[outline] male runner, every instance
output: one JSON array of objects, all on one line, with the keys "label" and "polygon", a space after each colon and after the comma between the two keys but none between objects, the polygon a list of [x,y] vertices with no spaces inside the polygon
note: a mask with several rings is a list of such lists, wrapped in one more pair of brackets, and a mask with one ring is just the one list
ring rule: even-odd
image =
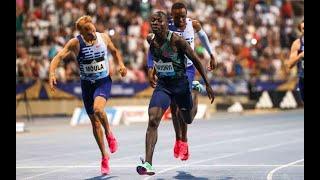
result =
[{"label": "male runner", "polygon": [[107,51],[109,50],[116,62],[120,67],[119,71],[121,76],[125,76],[127,71],[119,51],[115,47],[108,35],[105,33],[101,33],[97,32],[90,16],[81,16],[76,22],[76,27],[80,34],[75,38],[69,40],[65,46],[53,59],[50,65],[50,86],[53,92],[54,91],[56,83],[55,71],[61,60],[67,57],[76,59],[79,65],[83,102],[87,113],[91,121],[94,136],[100,150],[102,156],[101,167],[101,174],[110,174],[109,160],[109,156],[105,148],[103,131],[100,125],[104,128],[111,154],[117,151],[117,142],[112,132],[104,109],[106,105],[107,101],[110,96],[111,86],[112,81],[109,75],[109,68],[107,55]]},{"label": "male runner", "polygon": [[178,112],[185,123],[190,124],[192,123],[192,114],[191,110],[193,106],[191,92],[191,85],[188,80],[186,72],[187,67],[185,55],[189,58],[200,73],[205,82],[208,96],[212,103],[214,100],[214,93],[207,79],[206,75],[198,57],[196,55],[186,40],[185,40],[168,29],[167,15],[161,11],[158,11],[151,16],[151,27],[154,34],[153,35],[149,35],[147,39],[150,45],[150,50],[154,60],[155,68],[155,73],[158,78],[157,84],[150,101],[148,112],[149,114],[149,121],[146,136],[146,150],[145,161],[142,159],[142,163],[137,166],[137,172],[141,175],[147,174],[151,176],[155,174],[152,164],[152,159],[155,146],[157,139],[157,129],[164,113],[172,101],[178,106],[179,110]]},{"label": "male runner", "polygon": [[293,68],[297,63],[298,68],[299,84],[299,89],[302,101],[304,101],[304,21],[303,21],[298,25],[299,30],[302,34],[299,38],[294,41],[291,47],[290,57],[289,60],[286,61],[286,66],[289,68]]},{"label": "male runner", "polygon": [[[200,39],[202,44],[210,55],[210,65],[207,70],[212,70],[216,67],[216,63],[214,58],[212,49],[208,38],[206,34],[203,30],[199,21],[187,18],[187,9],[185,5],[181,2],[177,2],[172,5],[171,12],[172,18],[170,18],[168,23],[170,31],[173,31],[177,34],[185,39],[190,45],[193,50],[194,48],[194,43],[195,33],[197,33]],[[181,160],[187,160],[189,157],[189,152],[187,140],[187,124],[183,122],[183,121],[179,115],[177,108],[177,105],[172,101],[170,107],[172,115],[172,119],[176,135],[176,139],[174,147],[174,157],[176,158],[180,157]],[[193,105],[192,112],[192,120],[196,116],[198,104],[198,95],[197,91],[201,93],[205,91],[204,87],[197,81],[194,81],[195,73],[195,68],[191,60],[187,56],[187,74],[189,82],[192,86],[193,91],[192,92]],[[156,81],[153,75],[153,60],[151,55],[149,51],[147,64],[148,68],[148,75],[151,86],[155,88]]]}]

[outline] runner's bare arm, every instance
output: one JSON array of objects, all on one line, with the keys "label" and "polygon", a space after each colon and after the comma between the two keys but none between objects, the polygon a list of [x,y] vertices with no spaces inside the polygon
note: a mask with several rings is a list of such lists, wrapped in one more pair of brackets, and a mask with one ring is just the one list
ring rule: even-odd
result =
[{"label": "runner's bare arm", "polygon": [[79,50],[79,43],[77,39],[76,38],[72,38],[74,39],[69,40],[62,50],[59,52],[57,54],[52,60],[50,64],[49,71],[49,84],[52,91],[54,91],[54,85],[58,84],[56,82],[56,80],[55,71],[61,61],[62,60],[69,56],[74,56],[75,58],[77,53],[78,55]]},{"label": "runner's bare arm", "polygon": [[199,21],[197,20],[193,20],[192,23],[192,25],[196,33],[197,33],[202,45],[203,45],[209,54],[210,56],[210,62],[208,67],[206,68],[210,71],[213,70],[217,67],[217,63],[213,54],[213,50],[212,48],[208,37],[204,30],[203,30],[201,25]]},{"label": "runner's bare arm", "polygon": [[108,50],[109,50],[114,59],[116,64],[120,67],[119,70],[120,73],[122,77],[126,75],[127,71],[127,70],[123,62],[123,59],[121,54],[119,50],[115,47],[108,34],[104,33],[103,32],[103,36],[106,42]]},{"label": "runner's bare arm", "polygon": [[198,70],[202,77],[205,82],[208,95],[208,96],[211,101],[211,104],[214,100],[214,93],[211,87],[202,65],[200,62],[200,60],[190,46],[187,41],[183,39],[180,37],[176,36],[177,38],[176,44],[178,49],[179,49],[184,52],[187,56],[193,63],[197,70]]},{"label": "runner's bare arm", "polygon": [[[152,54],[151,56],[150,48],[148,52],[148,57],[147,61],[148,65],[148,76],[149,82],[151,86],[151,87],[155,88],[156,86],[156,84],[157,78],[155,74],[156,74],[156,71],[153,65]],[[155,35],[154,33],[149,33],[147,37],[147,41],[150,45],[151,44],[153,39],[154,39]]]},{"label": "runner's bare arm", "polygon": [[205,73],[204,69],[201,63],[199,58],[194,52],[190,46],[187,41],[179,37],[176,38],[178,38],[176,42],[177,46],[178,49],[182,50],[193,63],[196,68],[199,72],[204,80],[206,84],[209,84],[208,80]]},{"label": "runner's bare arm", "polygon": [[76,54],[76,49],[78,45],[79,47],[79,43],[77,39],[73,38],[74,39],[69,40],[62,50],[57,53],[57,54],[52,60],[50,64],[50,68],[49,69],[50,75],[54,75],[55,73],[55,71],[61,61],[62,60],[71,55],[72,55],[72,53]]},{"label": "runner's bare arm", "polygon": [[299,55],[298,52],[300,45],[300,40],[298,39],[294,41],[291,47],[291,50],[289,60],[288,59],[285,63],[286,67],[290,69],[294,67],[299,60],[303,57],[304,57],[304,52],[301,52]]}]

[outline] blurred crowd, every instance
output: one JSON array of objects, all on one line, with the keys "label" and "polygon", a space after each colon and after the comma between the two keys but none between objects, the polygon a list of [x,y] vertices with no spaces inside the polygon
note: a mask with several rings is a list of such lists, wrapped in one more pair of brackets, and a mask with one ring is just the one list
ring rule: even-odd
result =
[{"label": "blurred crowd", "polygon": [[[115,45],[121,52],[125,63],[128,68],[128,76],[121,79],[116,72],[117,67],[111,62],[113,80],[128,82],[146,82],[146,63],[148,44],[145,39],[150,30],[148,18],[153,11],[162,10],[170,14],[171,5],[177,1],[159,0],[34,0],[32,5],[26,0],[16,0],[16,75],[18,83],[34,79],[47,79],[50,61],[69,39],[74,37],[78,34],[73,23],[81,16],[87,14],[92,16],[98,32],[107,32]],[[295,70],[289,71],[284,68],[284,61],[289,57],[290,45],[299,35],[296,26],[303,16],[303,1],[271,0],[189,0],[183,1],[188,7],[188,17],[199,20],[211,43],[218,63],[218,68],[212,73],[208,73],[210,79],[221,78],[241,78],[246,80],[255,79],[268,81],[285,80],[295,76]],[[71,59],[65,59],[57,70],[58,79],[65,82],[79,80],[79,72],[77,62]],[[209,59],[209,55],[196,37],[195,46],[195,51],[203,60],[203,65],[207,66]]]}]

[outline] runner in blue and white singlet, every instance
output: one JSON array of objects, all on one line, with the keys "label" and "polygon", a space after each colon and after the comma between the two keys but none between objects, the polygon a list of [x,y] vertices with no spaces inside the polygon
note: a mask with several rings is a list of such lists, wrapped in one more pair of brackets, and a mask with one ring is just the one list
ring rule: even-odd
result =
[{"label": "runner in blue and white singlet", "polygon": [[81,35],[78,35],[77,38],[80,44],[80,50],[77,59],[80,69],[80,76],[81,80],[93,81],[108,77],[109,75],[109,69],[108,64],[109,66],[107,55],[107,48],[102,38],[100,33],[96,32],[97,40],[97,44],[93,45],[87,45],[84,41]]},{"label": "runner in blue and white singlet", "polygon": [[106,114],[105,109],[106,103],[110,96],[111,86],[112,81],[109,75],[109,65],[107,56],[108,50],[109,50],[115,61],[120,67],[119,73],[120,71],[121,76],[125,76],[127,71],[123,63],[122,58],[118,50],[114,46],[108,35],[104,33],[99,33],[97,32],[90,16],[82,16],[77,20],[76,25],[77,30],[79,30],[80,35],[68,41],[64,48],[54,57],[50,65],[50,73],[49,82],[51,90],[54,91],[57,83],[55,75],[55,71],[60,62],[67,57],[75,59],[79,63],[82,94],[82,97],[85,109],[91,121],[94,136],[99,147],[102,156],[101,165],[101,174],[110,174],[109,155],[105,149],[104,138],[104,131],[110,151],[113,154],[117,149],[117,142],[111,130]]}]

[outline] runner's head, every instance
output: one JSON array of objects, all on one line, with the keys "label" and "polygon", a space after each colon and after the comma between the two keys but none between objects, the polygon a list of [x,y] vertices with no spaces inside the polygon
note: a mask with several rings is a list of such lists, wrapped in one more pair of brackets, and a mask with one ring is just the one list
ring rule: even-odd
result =
[{"label": "runner's head", "polygon": [[167,15],[163,12],[162,11],[158,11],[151,15],[150,20],[151,28],[153,32],[156,35],[161,35],[161,33],[166,32],[168,29]]},{"label": "runner's head", "polygon": [[187,9],[185,5],[183,3],[179,2],[173,4],[171,10],[171,14],[173,18],[174,22],[174,25],[179,28],[182,28],[186,26]]},{"label": "runner's head", "polygon": [[76,22],[76,27],[78,31],[79,29],[80,34],[84,37],[84,39],[88,41],[92,41],[96,39],[96,29],[92,21],[92,18],[90,16],[84,15],[86,16],[81,16]]}]

